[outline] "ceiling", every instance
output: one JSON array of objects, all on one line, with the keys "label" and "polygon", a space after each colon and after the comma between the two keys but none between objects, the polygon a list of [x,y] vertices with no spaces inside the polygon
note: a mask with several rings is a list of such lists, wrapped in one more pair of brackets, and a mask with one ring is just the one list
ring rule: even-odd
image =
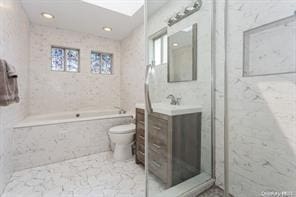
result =
[{"label": "ceiling", "polygon": [[[130,34],[132,30],[141,24],[143,24],[144,16],[144,9],[142,6],[133,16],[129,16],[100,7],[83,2],[80,0],[21,0],[23,6],[30,20],[33,24],[37,24],[69,30],[79,32],[88,33],[116,40],[121,40]],[[151,15],[167,2],[169,0],[159,0],[153,1],[153,5],[149,10],[149,15]],[[43,18],[40,14],[43,12],[47,12],[55,16],[55,18],[51,20]],[[114,30],[111,32],[105,32],[102,28],[105,26],[111,27]],[[129,0],[121,0],[129,2]]]}]

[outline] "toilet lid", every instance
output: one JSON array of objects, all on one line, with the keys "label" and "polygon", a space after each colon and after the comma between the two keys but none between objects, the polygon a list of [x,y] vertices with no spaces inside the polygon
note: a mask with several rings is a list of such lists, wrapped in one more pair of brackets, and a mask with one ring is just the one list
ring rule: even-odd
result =
[{"label": "toilet lid", "polygon": [[135,132],[135,124],[129,124],[125,125],[122,125],[113,127],[108,131],[111,133],[120,134],[124,134],[128,133]]}]

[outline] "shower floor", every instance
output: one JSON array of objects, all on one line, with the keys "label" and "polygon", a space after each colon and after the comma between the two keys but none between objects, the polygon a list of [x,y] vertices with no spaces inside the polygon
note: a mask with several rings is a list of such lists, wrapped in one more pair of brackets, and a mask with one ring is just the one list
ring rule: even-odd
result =
[{"label": "shower floor", "polygon": [[199,197],[223,197],[224,195],[224,194],[223,190],[218,187],[215,186],[211,188],[198,196]]},{"label": "shower floor", "polygon": [[[143,197],[145,189],[144,174],[144,168],[138,165],[132,160],[122,162],[113,160],[111,151],[97,154],[53,164],[15,172],[6,187],[2,197],[84,197]],[[157,185],[154,189],[158,190]]]}]

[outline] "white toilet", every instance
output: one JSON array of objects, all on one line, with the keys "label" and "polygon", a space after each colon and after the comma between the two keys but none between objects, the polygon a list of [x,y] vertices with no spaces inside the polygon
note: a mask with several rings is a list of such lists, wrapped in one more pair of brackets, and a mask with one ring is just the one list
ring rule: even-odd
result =
[{"label": "white toilet", "polygon": [[125,125],[121,125],[110,128],[109,133],[109,134],[111,141],[111,146],[113,151],[113,155],[114,159],[119,160],[127,160],[132,158],[132,148],[131,146],[133,143],[135,131],[135,124],[129,124]]}]

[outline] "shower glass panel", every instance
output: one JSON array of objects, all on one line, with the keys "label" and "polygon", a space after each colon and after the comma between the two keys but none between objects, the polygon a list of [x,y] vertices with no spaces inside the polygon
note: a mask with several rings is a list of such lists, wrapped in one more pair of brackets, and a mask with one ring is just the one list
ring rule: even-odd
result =
[{"label": "shower glass panel", "polygon": [[[147,181],[147,192],[149,197],[160,196],[179,196],[187,194],[197,194],[202,192],[201,184],[205,190],[212,185],[214,181],[213,158],[213,142],[212,135],[214,131],[213,125],[213,117],[214,113],[213,104],[213,84],[212,45],[211,35],[212,29],[212,14],[213,2],[209,0],[200,1],[184,0],[157,1],[153,0],[146,0],[146,23],[145,27],[146,37],[146,61],[147,65],[146,96],[146,117],[145,121],[146,131],[145,136],[146,148],[145,146]],[[186,81],[176,82],[168,82],[168,66],[173,63],[183,74],[185,69],[191,68],[190,73],[194,72],[196,77]],[[174,50],[178,50],[179,58],[188,57],[192,58],[192,61],[182,61],[178,58],[173,58],[169,59],[168,53],[173,49],[169,47],[175,47]],[[176,16],[178,12],[182,19],[172,25],[168,25],[168,20],[172,17]],[[168,44],[173,35],[183,36],[183,38],[177,39],[181,42]],[[185,16],[190,10],[195,9],[196,2],[201,4],[200,9],[186,17]],[[176,65],[184,62],[195,63],[188,66]],[[173,62],[175,59],[179,61]],[[191,31],[194,33],[187,33]]]}]

